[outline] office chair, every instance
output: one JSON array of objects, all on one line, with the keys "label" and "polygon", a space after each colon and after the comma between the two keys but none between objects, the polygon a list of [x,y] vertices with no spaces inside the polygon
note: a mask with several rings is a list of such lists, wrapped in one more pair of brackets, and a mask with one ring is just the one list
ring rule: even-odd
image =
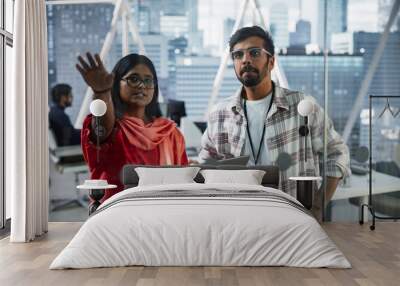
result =
[{"label": "office chair", "polygon": [[[84,160],[82,150],[80,145],[62,146],[58,146],[54,133],[50,128],[49,131],[49,156],[51,160],[54,164],[56,169],[60,174],[67,173],[73,173],[75,177],[75,186],[79,185],[79,175],[83,174],[88,172],[88,168],[86,163]],[[83,198],[80,194],[79,190],[75,188],[76,194],[76,198],[72,199],[51,200],[52,206],[50,211],[55,211],[74,204],[87,208],[88,204]],[[49,185],[51,185],[51,181],[49,177]]]}]

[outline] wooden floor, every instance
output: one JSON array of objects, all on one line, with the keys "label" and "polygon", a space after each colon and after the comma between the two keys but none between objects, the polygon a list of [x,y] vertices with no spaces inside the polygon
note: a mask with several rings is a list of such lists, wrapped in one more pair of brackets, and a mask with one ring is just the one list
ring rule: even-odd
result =
[{"label": "wooden floor", "polygon": [[142,286],[165,285],[169,286],[190,285],[224,285],[228,286],[243,285],[249,286],[276,285],[378,285],[386,286],[400,285],[400,223],[384,222],[378,224],[375,231],[370,231],[367,225],[333,223],[324,225],[324,228],[350,261],[354,268],[348,270],[328,269],[311,269],[280,267],[132,267],[77,270],[48,270],[50,263],[69,241],[80,227],[82,223],[50,223],[48,234],[32,243],[24,244],[10,244],[7,237],[0,241],[0,286],[35,285],[69,286],[82,285],[133,285]]}]

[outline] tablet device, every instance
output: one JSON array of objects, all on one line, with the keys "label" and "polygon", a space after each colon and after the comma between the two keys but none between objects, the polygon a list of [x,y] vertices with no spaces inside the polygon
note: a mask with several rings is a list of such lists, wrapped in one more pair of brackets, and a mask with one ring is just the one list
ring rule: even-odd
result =
[{"label": "tablet device", "polygon": [[217,160],[213,159],[209,159],[204,162],[204,164],[211,165],[234,165],[247,166],[250,156],[248,155],[243,155],[245,156],[241,156],[227,159]]}]

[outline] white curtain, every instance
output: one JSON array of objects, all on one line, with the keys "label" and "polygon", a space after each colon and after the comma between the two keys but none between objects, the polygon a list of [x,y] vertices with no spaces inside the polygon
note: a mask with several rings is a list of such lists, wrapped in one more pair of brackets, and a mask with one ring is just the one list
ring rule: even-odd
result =
[{"label": "white curtain", "polygon": [[10,242],[28,242],[48,231],[48,86],[47,33],[46,13],[45,0],[19,0],[15,2],[14,35],[14,46],[13,50],[14,70],[12,77],[13,93],[5,100],[9,100],[6,120],[7,128],[6,163],[9,169],[6,179],[6,187],[11,188],[11,233]]}]

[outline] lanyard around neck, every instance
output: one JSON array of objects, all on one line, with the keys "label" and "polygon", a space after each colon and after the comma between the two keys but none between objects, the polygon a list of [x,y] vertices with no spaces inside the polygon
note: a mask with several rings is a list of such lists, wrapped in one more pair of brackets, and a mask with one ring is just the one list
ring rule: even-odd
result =
[{"label": "lanyard around neck", "polygon": [[[244,114],[246,119],[247,125],[246,123],[246,128],[248,135],[250,145],[255,164],[256,166],[260,155],[262,146],[264,141],[266,127],[266,123],[264,121],[263,125],[263,129],[261,138],[258,149],[257,156],[255,154],[252,140],[249,127],[247,114],[246,99],[244,99]],[[272,93],[269,106],[266,115],[266,119],[267,117],[269,112],[271,108],[274,97],[275,87],[274,89],[274,85],[272,82]]]}]

